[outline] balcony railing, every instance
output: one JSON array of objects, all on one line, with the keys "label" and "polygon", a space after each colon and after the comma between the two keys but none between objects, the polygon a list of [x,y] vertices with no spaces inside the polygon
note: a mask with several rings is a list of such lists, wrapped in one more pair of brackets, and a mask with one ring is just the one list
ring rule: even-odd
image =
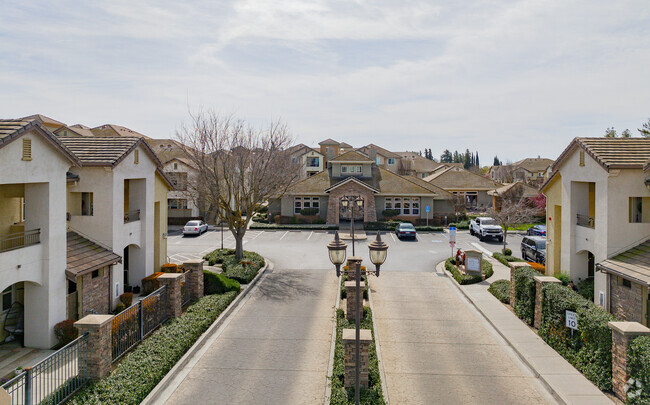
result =
[{"label": "balcony railing", "polygon": [[140,220],[140,210],[133,210],[135,211],[130,211],[125,213],[124,216],[124,224]]},{"label": "balcony railing", "polygon": [[592,217],[585,215],[577,214],[577,220],[576,224],[580,226],[592,228],[596,227],[595,226],[595,219]]},{"label": "balcony railing", "polygon": [[36,229],[23,232],[15,233],[4,235],[0,235],[0,252],[4,252],[21,248],[33,245],[40,243],[40,229]]}]

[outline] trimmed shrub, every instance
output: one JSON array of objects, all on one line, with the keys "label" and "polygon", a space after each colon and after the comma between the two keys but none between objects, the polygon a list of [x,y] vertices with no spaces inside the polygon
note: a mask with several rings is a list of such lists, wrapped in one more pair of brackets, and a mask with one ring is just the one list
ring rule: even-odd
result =
[{"label": "trimmed shrub", "polygon": [[508,248],[505,248],[503,253],[504,253],[505,256],[512,256],[512,250]]},{"label": "trimmed shrub", "polygon": [[650,336],[639,336],[632,341],[628,348],[628,372],[631,378],[628,382],[627,400],[627,404],[638,405],[650,403]]},{"label": "trimmed shrub", "polygon": [[399,215],[400,215],[400,210],[396,209],[384,209],[382,212],[382,217],[387,219],[395,217]]},{"label": "trimmed shrub", "polygon": [[488,260],[483,259],[481,265],[481,275],[476,275],[462,274],[455,264],[455,258],[449,258],[445,263],[445,267],[452,275],[452,276],[459,284],[464,285],[477,283],[489,278],[493,275],[493,271],[492,264],[487,261]]},{"label": "trimmed shrub", "polygon": [[117,306],[116,307],[114,311],[114,314],[118,314],[126,309],[126,307],[123,303],[119,303],[115,305]]},{"label": "trimmed shrub", "polygon": [[571,280],[569,275],[568,274],[563,272],[564,273],[561,273],[554,275],[554,277],[561,281],[563,286],[567,286]]},{"label": "trimmed shrub", "polygon": [[456,223],[451,223],[450,222],[449,227],[454,226],[458,229],[456,230],[469,230],[470,222],[471,221],[461,221]]},{"label": "trimmed shrub", "polygon": [[488,291],[503,303],[508,305],[510,302],[510,280],[498,280],[493,282],[488,289]]},{"label": "trimmed shrub", "polygon": [[132,352],[128,353],[109,376],[97,382],[87,384],[73,397],[69,400],[69,404],[94,404],[98,405],[111,404],[135,404],[140,403],[203,333],[237,296],[237,292],[229,292],[221,295],[212,295],[204,297],[194,304],[190,306],[182,316],[174,319],[163,325],[135,348]]},{"label": "trimmed shrub", "polygon": [[444,228],[440,226],[428,226],[424,225],[426,226],[415,226],[416,231],[427,232],[443,232]]},{"label": "trimmed shrub", "polygon": [[207,254],[202,258],[209,262],[207,263],[211,266],[222,263],[225,257],[235,255],[235,249],[217,249]]},{"label": "trimmed shrub", "polygon": [[[542,316],[539,334],[545,341],[597,386],[602,390],[611,390],[612,370],[612,333],[607,323],[616,320],[613,316],[569,288],[555,284],[547,284],[542,287]],[[568,310],[576,312],[578,320],[578,330],[572,334],[570,329],[565,326],[565,312]]]},{"label": "trimmed shrub", "polygon": [[240,283],[227,277],[222,274],[218,274],[205,270],[203,271],[204,279],[204,295],[221,294],[230,291],[234,291],[239,292],[241,288]]},{"label": "trimmed shrub", "polygon": [[224,259],[222,264],[223,274],[229,278],[237,281],[242,284],[248,284],[257,274],[260,268],[264,266],[264,258],[253,252],[244,251],[244,259],[238,262],[234,255],[230,255]]},{"label": "trimmed shrub", "polygon": [[54,333],[60,345],[63,346],[71,342],[78,337],[78,331],[74,324],[75,321],[71,319],[68,319],[58,323],[54,327]]},{"label": "trimmed shrub", "polygon": [[133,297],[134,294],[130,292],[128,292],[120,295],[119,298],[120,302],[127,308],[132,305]]},{"label": "trimmed shrub", "polygon": [[503,264],[509,267],[509,263],[512,262],[522,262],[525,260],[509,255],[505,255],[499,252],[493,252],[493,257]]},{"label": "trimmed shrub", "polygon": [[578,293],[586,299],[590,301],[594,299],[594,277],[589,277],[585,279],[580,281],[577,285]]},{"label": "trimmed shrub", "polygon": [[304,216],[308,216],[317,215],[319,212],[319,208],[304,208],[300,210],[300,214]]},{"label": "trimmed shrub", "polygon": [[517,316],[528,324],[532,324],[534,319],[535,289],[536,287],[534,277],[536,276],[540,276],[541,274],[529,267],[521,267],[514,270],[515,294],[515,304],[514,309]]},{"label": "trimmed shrub", "polygon": [[338,225],[330,225],[324,224],[325,221],[321,218],[319,218],[315,220],[314,219],[313,224],[319,224],[317,225],[283,224],[277,223],[271,224],[257,223],[251,224],[249,229],[254,230],[335,230],[339,229]]}]

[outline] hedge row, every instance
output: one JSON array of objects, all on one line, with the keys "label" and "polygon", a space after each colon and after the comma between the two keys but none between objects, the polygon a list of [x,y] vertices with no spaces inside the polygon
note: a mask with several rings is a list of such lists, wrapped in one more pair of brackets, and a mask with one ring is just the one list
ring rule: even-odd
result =
[{"label": "hedge row", "polygon": [[454,226],[458,229],[456,230],[469,230],[470,222],[471,221],[461,221],[457,223],[451,223],[450,222],[449,227]]},{"label": "hedge row", "polygon": [[[338,309],[336,314],[337,318],[336,339],[332,380],[330,405],[355,404],[354,387],[345,389],[344,384],[345,360],[345,353],[342,338],[343,329],[355,329],[355,321],[346,319],[343,309]],[[369,356],[369,389],[361,388],[360,395],[360,404],[385,404],[382,392],[378,361],[374,339],[374,331],[373,334],[373,340],[370,345]],[[373,329],[372,320],[372,313],[368,307],[364,307],[361,322],[361,329]]]},{"label": "hedge row", "polygon": [[534,277],[543,275],[529,267],[521,267],[515,269],[514,273],[515,291],[515,301],[514,310],[518,317],[529,324],[532,324],[534,319],[534,310],[536,289]]},{"label": "hedge row", "polygon": [[223,274],[229,278],[237,281],[242,284],[249,284],[257,274],[259,269],[263,267],[265,262],[263,257],[256,253],[252,252],[244,251],[244,256],[243,260],[239,261],[233,255],[225,257],[222,264]]},{"label": "hedge row", "polygon": [[[602,390],[612,390],[612,332],[607,323],[616,320],[613,316],[569,288],[555,284],[547,284],[542,287],[542,316],[539,334],[543,339],[577,369]],[[570,329],[565,326],[565,310],[577,312],[578,324],[578,330],[572,334]]]},{"label": "hedge row", "polygon": [[524,260],[520,258],[510,255],[505,255],[501,253],[497,252],[493,252],[493,257],[503,264],[509,267],[509,263],[512,262],[523,262]]},{"label": "hedge row", "polygon": [[207,254],[202,258],[207,261],[211,267],[217,264],[221,264],[226,257],[235,255],[235,249],[217,249]]},{"label": "hedge row", "polygon": [[493,282],[488,289],[488,291],[503,303],[508,305],[510,302],[510,280],[498,280]]},{"label": "hedge row", "polygon": [[630,378],[628,381],[627,402],[629,404],[638,405],[650,403],[650,336],[639,336],[632,341],[628,349],[628,371]]},{"label": "hedge row", "polygon": [[230,291],[234,291],[239,292],[241,288],[240,283],[237,281],[229,278],[222,274],[218,274],[205,270],[203,271],[204,277],[204,295],[221,294]]},{"label": "hedge row", "polygon": [[124,358],[110,376],[94,383],[90,383],[81,389],[68,403],[73,404],[96,404],[100,405],[109,404],[135,404],[140,403],[203,333],[237,296],[237,292],[229,292],[224,294],[207,296],[190,306],[182,316],[174,319],[162,326]]},{"label": "hedge row", "polygon": [[477,275],[461,274],[460,270],[456,267],[455,262],[455,258],[448,258],[445,263],[445,268],[451,273],[453,277],[459,284],[464,285],[477,283],[489,278],[493,275],[493,271],[492,264],[486,260],[482,258],[481,269],[481,275]]},{"label": "hedge row", "polygon": [[258,223],[254,223],[250,225],[249,229],[254,230],[338,230],[338,225],[328,225],[324,224],[320,225],[300,224],[272,224]]}]

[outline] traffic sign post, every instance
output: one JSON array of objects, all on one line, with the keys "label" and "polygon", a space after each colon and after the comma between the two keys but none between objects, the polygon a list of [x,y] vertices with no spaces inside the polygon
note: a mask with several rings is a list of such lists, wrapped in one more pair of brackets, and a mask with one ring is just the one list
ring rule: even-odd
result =
[{"label": "traffic sign post", "polygon": [[456,242],[456,227],[451,227],[450,225],[449,230],[449,242],[451,249],[451,257],[454,257],[454,249]]},{"label": "traffic sign post", "polygon": [[428,228],[429,223],[428,225],[429,215],[430,207],[427,205],[425,209],[427,214],[426,219],[426,224]]},{"label": "traffic sign post", "polygon": [[565,313],[565,321],[566,327],[567,327],[571,329],[571,334],[573,337],[573,331],[578,329],[578,322],[577,313],[572,311],[566,310]]}]

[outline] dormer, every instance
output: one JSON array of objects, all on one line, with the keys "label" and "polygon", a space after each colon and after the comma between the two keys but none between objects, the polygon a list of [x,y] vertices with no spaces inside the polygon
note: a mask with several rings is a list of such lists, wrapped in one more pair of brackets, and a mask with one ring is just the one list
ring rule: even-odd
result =
[{"label": "dormer", "polygon": [[366,155],[358,151],[349,151],[327,162],[332,178],[343,178],[352,176],[360,178],[372,178],[372,167],[375,162]]}]

